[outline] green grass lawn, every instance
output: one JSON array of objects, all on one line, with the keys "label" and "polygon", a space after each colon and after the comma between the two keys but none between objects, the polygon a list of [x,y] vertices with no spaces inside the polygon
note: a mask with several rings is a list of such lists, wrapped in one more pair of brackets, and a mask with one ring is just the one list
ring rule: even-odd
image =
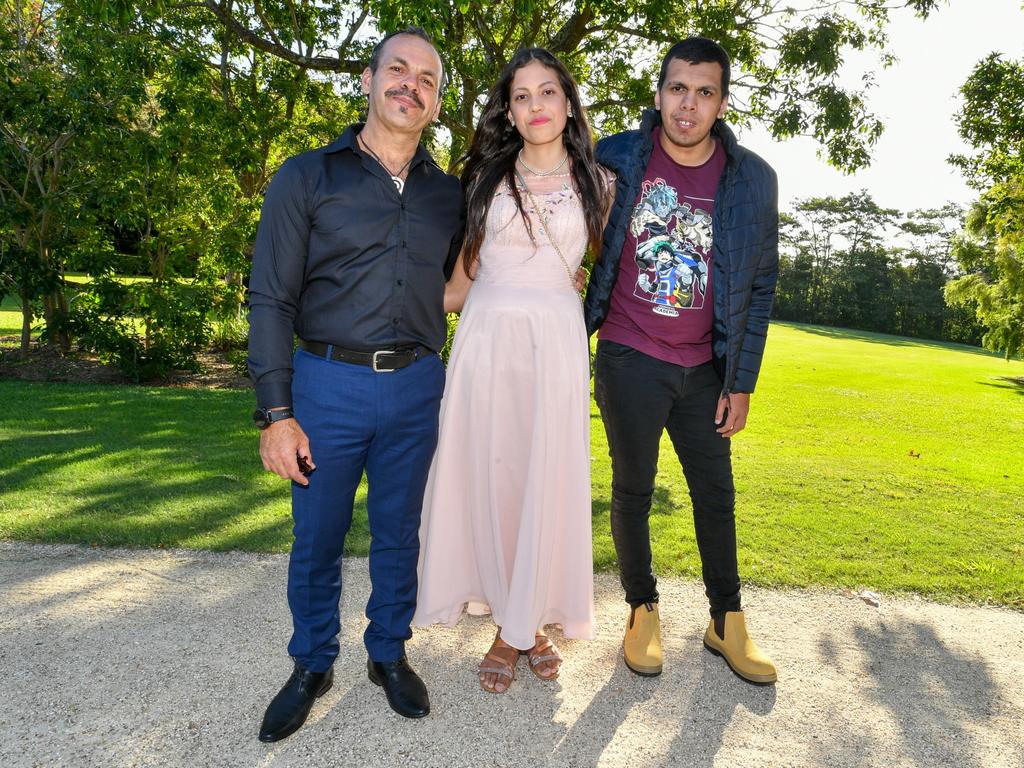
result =
[{"label": "green grass lawn", "polygon": [[[910,591],[933,597],[999,602],[1024,609],[1024,387],[1008,379],[1024,376],[1024,365],[966,347],[809,326],[774,324],[747,430],[732,441],[738,494],[739,559],[743,579],[760,585],[865,587],[885,592]],[[248,419],[254,402],[250,392],[46,384],[0,381],[0,538],[134,546],[287,551],[291,527],[287,484],[263,472]],[[699,578],[700,572],[687,493],[678,464],[666,437],[652,523],[657,572]],[[595,564],[602,569],[614,568],[614,552],[608,532],[610,470],[604,433],[595,409],[592,421]],[[363,492],[347,549],[365,555],[368,538]]]},{"label": "green grass lawn", "polygon": [[22,323],[22,316],[19,299],[12,295],[0,296],[0,336],[13,336],[20,335]]},{"label": "green grass lawn", "polygon": [[22,324],[22,316],[20,311],[9,311],[5,309],[0,309],[0,336],[20,336]]}]

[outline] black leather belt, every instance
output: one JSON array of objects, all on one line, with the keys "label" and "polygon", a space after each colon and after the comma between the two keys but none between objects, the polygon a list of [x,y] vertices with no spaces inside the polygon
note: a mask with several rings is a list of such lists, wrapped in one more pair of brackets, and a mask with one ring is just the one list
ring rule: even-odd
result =
[{"label": "black leather belt", "polygon": [[299,347],[317,356],[348,363],[368,366],[377,372],[390,372],[404,368],[421,358],[434,353],[429,349],[421,345],[397,349],[368,352],[350,350],[320,342],[307,341],[299,339]]}]

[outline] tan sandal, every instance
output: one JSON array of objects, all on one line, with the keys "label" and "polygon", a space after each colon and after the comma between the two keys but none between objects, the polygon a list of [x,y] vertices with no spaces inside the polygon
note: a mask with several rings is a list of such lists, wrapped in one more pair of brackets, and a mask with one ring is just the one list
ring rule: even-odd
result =
[{"label": "tan sandal", "polygon": [[[500,639],[500,628],[494,641],[479,666],[479,678],[481,687],[485,692],[500,694],[507,692],[509,686],[515,678],[515,666],[521,651],[506,644],[499,645]],[[494,674],[498,677],[493,686],[489,687],[484,682],[485,674]],[[501,683],[501,678],[507,678],[504,689],[500,690],[496,686]]]},{"label": "tan sandal", "polygon": [[[535,637],[536,642],[532,648],[525,652],[528,658],[531,671],[539,678],[546,681],[552,681],[557,679],[562,661],[557,649],[547,635],[538,633]],[[553,672],[546,675],[541,673],[538,667],[547,662],[557,662]]]}]

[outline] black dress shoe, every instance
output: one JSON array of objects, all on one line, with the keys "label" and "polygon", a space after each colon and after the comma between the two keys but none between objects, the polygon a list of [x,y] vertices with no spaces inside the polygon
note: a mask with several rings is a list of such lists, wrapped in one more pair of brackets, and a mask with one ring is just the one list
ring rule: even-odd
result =
[{"label": "black dress shoe", "polygon": [[333,667],[322,673],[312,672],[296,664],[288,680],[269,705],[265,713],[259,733],[259,740],[263,742],[274,742],[285,738],[293,733],[303,725],[316,699],[325,694],[333,686]]},{"label": "black dress shoe", "polygon": [[430,707],[426,686],[409,664],[405,656],[394,662],[375,662],[369,659],[367,663],[369,679],[377,685],[383,687],[391,708],[400,715],[410,718],[421,718],[429,713]]}]

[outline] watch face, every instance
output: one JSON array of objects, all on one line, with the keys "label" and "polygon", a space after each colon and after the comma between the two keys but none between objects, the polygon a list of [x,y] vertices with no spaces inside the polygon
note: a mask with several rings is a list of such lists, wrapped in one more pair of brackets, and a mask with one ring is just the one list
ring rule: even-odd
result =
[{"label": "watch face", "polygon": [[257,428],[262,429],[266,428],[270,422],[268,412],[262,408],[257,408],[253,414],[253,420]]}]

